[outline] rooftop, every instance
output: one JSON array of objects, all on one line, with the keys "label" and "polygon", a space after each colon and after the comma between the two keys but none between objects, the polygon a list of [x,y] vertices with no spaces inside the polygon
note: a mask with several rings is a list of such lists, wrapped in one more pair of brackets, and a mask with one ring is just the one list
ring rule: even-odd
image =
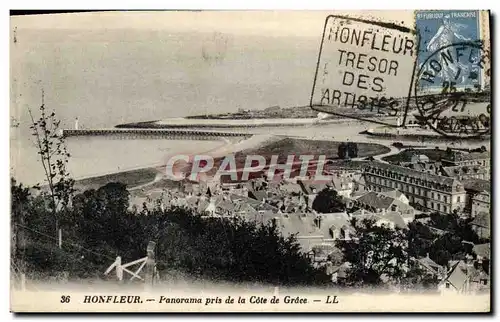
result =
[{"label": "rooftop", "polygon": [[391,189],[393,190],[389,190],[381,193],[389,197],[395,198],[395,199],[399,198],[405,195],[402,192],[397,189]]},{"label": "rooftop", "polygon": [[323,236],[322,232],[318,228],[315,222],[316,215],[309,213],[294,213],[290,214],[284,214],[277,216],[279,219],[279,226],[278,228],[284,236],[296,234],[301,237],[312,236]]},{"label": "rooftop", "polygon": [[454,151],[454,153],[448,154],[446,158],[444,158],[445,160],[454,161],[462,161],[475,160],[490,159],[491,157],[490,152],[487,151],[483,152],[476,152],[466,153],[458,152]]},{"label": "rooftop", "polygon": [[313,180],[298,180],[298,182],[304,193],[309,194],[318,193],[323,190],[329,186],[325,183],[318,183]]},{"label": "rooftop", "polygon": [[396,165],[379,162],[373,162],[364,168],[367,172],[371,169],[376,169],[385,170],[402,175],[406,175],[423,180],[424,181],[428,181],[435,182],[440,184],[454,187],[453,186],[458,183],[454,178],[436,175],[435,174],[427,173]]},{"label": "rooftop", "polygon": [[479,192],[484,191],[491,191],[491,181],[484,180],[480,179],[471,178],[463,181],[464,187],[467,190],[471,190]]},{"label": "rooftop", "polygon": [[412,156],[412,162],[429,162],[429,157],[427,155],[423,154],[416,154]]},{"label": "rooftop", "polygon": [[376,222],[382,221],[391,222],[393,223],[395,227],[400,228],[407,228],[407,225],[399,212],[374,213],[370,212],[365,212],[364,214],[360,213],[359,215],[352,215],[359,221],[366,219],[370,220],[374,220]]},{"label": "rooftop", "polygon": [[471,273],[464,261],[458,261],[452,265],[452,267],[446,279],[447,280],[456,288],[460,290],[462,289],[470,273]]},{"label": "rooftop", "polygon": [[435,262],[431,259],[430,259],[428,255],[425,257],[424,257],[417,259],[418,262],[425,267],[430,271],[436,274],[438,274],[438,270],[442,267],[440,265]]},{"label": "rooftop", "polygon": [[323,236],[329,236],[329,229],[333,227],[335,229],[347,228],[351,228],[350,219],[346,213],[342,212],[343,213],[327,213],[321,214],[321,218],[320,230]]},{"label": "rooftop", "polygon": [[488,173],[487,169],[484,168],[476,165],[474,166],[456,166],[442,167],[443,171],[447,176],[451,177],[464,175],[477,174],[483,174]]},{"label": "rooftop", "polygon": [[358,198],[357,202],[367,205],[374,208],[375,209],[387,209],[390,207],[394,200],[393,198],[386,196],[380,193],[374,192],[369,192],[364,195]]},{"label": "rooftop", "polygon": [[490,214],[484,211],[479,212],[474,219],[470,224],[473,225],[478,226],[489,229],[490,227]]},{"label": "rooftop", "polygon": [[489,260],[491,253],[491,247],[490,243],[487,243],[483,244],[479,244],[474,246],[473,248],[473,252],[477,255],[484,258],[488,258]]}]

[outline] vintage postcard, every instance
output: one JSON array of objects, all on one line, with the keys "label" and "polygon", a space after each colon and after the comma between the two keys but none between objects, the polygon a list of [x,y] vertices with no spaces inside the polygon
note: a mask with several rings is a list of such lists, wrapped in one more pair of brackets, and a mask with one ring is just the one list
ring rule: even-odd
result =
[{"label": "vintage postcard", "polygon": [[491,312],[491,143],[491,98],[490,11],[478,10],[332,11],[121,11],[10,15],[10,98],[11,254],[10,309],[17,312]]}]

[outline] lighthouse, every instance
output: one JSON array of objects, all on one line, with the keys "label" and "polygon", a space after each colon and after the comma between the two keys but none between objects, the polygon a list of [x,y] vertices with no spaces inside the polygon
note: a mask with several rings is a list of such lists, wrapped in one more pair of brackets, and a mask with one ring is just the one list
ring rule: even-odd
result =
[{"label": "lighthouse", "polygon": [[74,127],[76,131],[77,130],[79,129],[79,121],[77,116],[75,119]]}]

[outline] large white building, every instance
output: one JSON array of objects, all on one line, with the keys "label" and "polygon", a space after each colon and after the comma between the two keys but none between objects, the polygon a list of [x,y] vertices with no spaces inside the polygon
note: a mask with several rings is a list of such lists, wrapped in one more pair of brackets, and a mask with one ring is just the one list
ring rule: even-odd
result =
[{"label": "large white building", "polygon": [[455,178],[420,172],[420,171],[400,166],[378,162],[374,162],[365,168],[364,174],[366,185],[371,191],[376,191],[380,192],[397,189],[406,195],[412,205],[417,205],[424,210],[441,212],[442,213],[451,213],[454,209],[461,210],[465,207],[466,201],[466,192],[463,185]]}]

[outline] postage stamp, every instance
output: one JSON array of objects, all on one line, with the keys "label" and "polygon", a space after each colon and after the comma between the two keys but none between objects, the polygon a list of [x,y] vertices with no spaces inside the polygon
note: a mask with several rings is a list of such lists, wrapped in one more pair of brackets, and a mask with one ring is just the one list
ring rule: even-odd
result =
[{"label": "postage stamp", "polygon": [[441,56],[439,59],[440,64],[428,64],[423,66],[429,57],[442,48],[458,43],[477,42],[481,40],[479,11],[457,11],[447,10],[445,11],[418,11],[415,15],[416,28],[420,36],[420,40],[418,60],[418,64],[420,68],[425,68],[422,73],[436,73],[435,82],[419,82],[420,90],[431,90],[441,91],[443,82],[458,82],[457,89],[474,88],[483,85],[484,80],[480,71],[481,67],[474,63],[479,59],[479,51],[470,52],[470,56],[455,64],[448,64],[447,60],[448,56]]},{"label": "postage stamp", "polygon": [[314,110],[377,123],[397,126],[403,117],[403,125],[409,105],[409,97],[412,86],[417,53],[417,37],[415,32],[408,28],[394,24],[340,16],[331,15],[326,18],[310,103]]},{"label": "postage stamp", "polygon": [[483,38],[484,30],[489,28],[488,16],[479,11],[422,11],[415,14],[416,28],[420,35],[420,42],[418,60],[418,70],[415,81],[414,96],[417,109],[414,116],[430,128],[442,135],[453,138],[481,137],[490,133],[490,116],[491,110],[490,85],[490,61],[489,38]]}]

